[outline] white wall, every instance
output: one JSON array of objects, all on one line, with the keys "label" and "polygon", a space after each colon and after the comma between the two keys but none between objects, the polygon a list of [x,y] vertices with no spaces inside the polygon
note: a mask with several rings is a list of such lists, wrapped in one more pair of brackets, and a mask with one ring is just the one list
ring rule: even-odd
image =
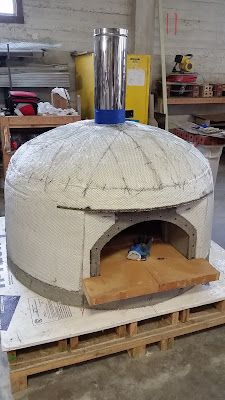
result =
[{"label": "white wall", "polygon": [[[47,43],[62,43],[60,50],[49,51],[47,57],[43,58],[45,63],[66,63],[69,65],[71,78],[71,91],[74,92],[74,61],[70,55],[71,50],[84,51],[93,50],[93,29],[97,27],[123,27],[129,29],[129,49],[131,52],[134,41],[133,34],[134,34],[133,23],[134,14],[133,11],[134,0],[23,0],[24,16],[25,24],[0,24],[0,41],[35,41]],[[48,91],[41,91],[42,96],[48,99]]]},{"label": "white wall", "polygon": [[[174,54],[192,53],[194,56],[193,60],[194,64],[194,70],[199,73],[199,80],[201,77],[206,81],[221,82],[225,82],[225,0],[163,0],[164,16],[168,13],[169,19],[169,33],[165,33],[167,61],[167,68],[169,73],[173,65]],[[156,7],[154,46],[155,63],[154,70],[155,77],[159,76],[160,71],[159,56],[160,52],[159,37],[159,31],[158,12]],[[176,36],[174,33],[174,13],[177,13],[178,18],[177,31]]]},{"label": "white wall", "polygon": [[17,24],[0,24],[0,34],[1,40],[7,39],[26,40],[32,41],[33,40],[62,43],[62,49],[71,51],[74,50],[92,50],[92,36],[94,28],[103,26],[108,27],[115,27],[119,26],[129,28],[130,40],[132,44],[132,20],[133,0],[75,0],[23,0],[25,24],[21,25]]}]

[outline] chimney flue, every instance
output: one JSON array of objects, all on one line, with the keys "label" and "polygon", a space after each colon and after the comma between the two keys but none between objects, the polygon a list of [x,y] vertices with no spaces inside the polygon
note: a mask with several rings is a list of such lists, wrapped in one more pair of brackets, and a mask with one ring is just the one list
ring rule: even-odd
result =
[{"label": "chimney flue", "polygon": [[118,28],[99,28],[94,30],[94,46],[95,90],[95,122],[99,124],[115,124],[125,122],[125,102],[126,80],[126,52],[128,31],[126,29]]}]

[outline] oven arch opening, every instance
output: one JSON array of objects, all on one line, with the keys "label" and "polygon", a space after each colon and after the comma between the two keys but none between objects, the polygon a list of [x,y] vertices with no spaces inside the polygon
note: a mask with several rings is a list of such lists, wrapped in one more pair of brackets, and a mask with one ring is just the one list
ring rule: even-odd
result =
[{"label": "oven arch opening", "polygon": [[[195,258],[196,243],[197,237],[196,230],[191,223],[181,216],[177,214],[175,210],[163,210],[156,213],[143,212],[139,213],[118,213],[116,216],[116,223],[105,232],[96,242],[92,248],[90,254],[90,276],[96,276],[101,275],[101,261],[106,257],[115,256],[115,263],[116,261],[116,254],[123,252],[123,256],[126,257],[126,251],[128,251],[134,240],[144,234],[156,240],[171,244],[178,252],[188,259]],[[112,254],[115,250],[115,255]]]}]

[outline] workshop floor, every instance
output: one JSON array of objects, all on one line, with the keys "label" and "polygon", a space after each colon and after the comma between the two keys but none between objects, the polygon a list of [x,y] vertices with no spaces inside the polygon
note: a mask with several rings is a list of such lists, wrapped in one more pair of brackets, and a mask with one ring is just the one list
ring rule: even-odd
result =
[{"label": "workshop floor", "polygon": [[[39,375],[29,379],[29,390],[14,397],[18,400],[128,400],[134,399],[143,400],[224,400],[225,396],[225,326],[203,332],[176,339],[174,348],[165,352],[160,352],[155,348],[149,347],[147,355],[139,360],[130,359],[126,353],[112,356],[56,371]],[[225,249],[225,155],[223,155],[220,164],[215,193],[215,212],[213,230],[213,239]],[[11,400],[7,372],[6,356],[0,355],[0,400]],[[4,202],[0,200],[0,215],[4,215]]]}]

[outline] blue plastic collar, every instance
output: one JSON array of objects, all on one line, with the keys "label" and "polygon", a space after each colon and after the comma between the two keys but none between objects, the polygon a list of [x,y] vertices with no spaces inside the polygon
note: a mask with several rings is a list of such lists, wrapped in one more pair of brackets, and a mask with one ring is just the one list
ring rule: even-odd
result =
[{"label": "blue plastic collar", "polygon": [[95,108],[95,123],[100,124],[115,124],[124,123],[125,121],[125,109],[115,110],[96,110]]}]

